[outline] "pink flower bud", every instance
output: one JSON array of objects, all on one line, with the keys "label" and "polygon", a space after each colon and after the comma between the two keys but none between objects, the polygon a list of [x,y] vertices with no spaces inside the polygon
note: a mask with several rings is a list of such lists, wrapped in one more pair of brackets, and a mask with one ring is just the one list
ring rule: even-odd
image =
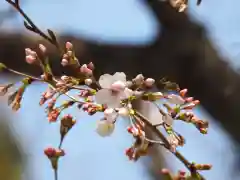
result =
[{"label": "pink flower bud", "polygon": [[185,96],[188,91],[187,89],[184,89],[180,91],[180,94],[183,98]]},{"label": "pink flower bud", "polygon": [[30,54],[32,56],[35,58],[37,58],[37,53],[35,51],[31,51]]},{"label": "pink flower bud", "polygon": [[93,79],[85,79],[85,84],[89,86],[91,85],[93,81],[91,80]]},{"label": "pink flower bud", "polygon": [[89,69],[94,70],[95,67],[93,63],[91,61],[87,66]]},{"label": "pink flower bud", "polygon": [[155,80],[151,78],[147,78],[145,81],[145,85],[148,87],[151,87],[155,82]]},{"label": "pink flower bud", "polygon": [[67,59],[62,59],[61,64],[63,66],[67,66],[69,63]]},{"label": "pink flower bud", "polygon": [[67,50],[72,50],[73,48],[73,44],[69,42],[68,43],[67,41],[65,46]]},{"label": "pink flower bud", "polygon": [[86,64],[83,64],[80,69],[80,72],[86,75],[92,75],[92,70],[88,68]]},{"label": "pink flower bud", "polygon": [[193,97],[189,97],[184,99],[186,100],[184,101],[188,102],[192,102],[193,101]]},{"label": "pink flower bud", "polygon": [[124,83],[121,81],[117,81],[115,82],[111,85],[111,89],[115,91],[123,91],[126,87],[125,83]]},{"label": "pink flower bud", "polygon": [[30,48],[26,48],[25,51],[26,56],[30,55],[32,50]]},{"label": "pink flower bud", "polygon": [[144,76],[141,74],[140,74],[136,76],[133,80],[136,85],[141,85],[142,84],[144,80]]},{"label": "pink flower bud", "polygon": [[32,64],[36,62],[36,58],[31,55],[27,55],[29,56],[26,56],[26,61],[28,64]]},{"label": "pink flower bud", "polygon": [[43,44],[39,44],[39,49],[40,49],[42,53],[46,53],[46,48]]}]

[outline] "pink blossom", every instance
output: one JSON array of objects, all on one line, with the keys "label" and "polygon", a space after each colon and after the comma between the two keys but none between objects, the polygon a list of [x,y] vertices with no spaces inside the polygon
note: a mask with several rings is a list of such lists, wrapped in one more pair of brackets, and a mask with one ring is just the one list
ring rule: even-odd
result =
[{"label": "pink blossom", "polygon": [[27,55],[29,56],[26,56],[26,61],[28,64],[32,64],[36,62],[36,58],[31,55]]},{"label": "pink blossom", "polygon": [[86,64],[83,64],[80,69],[80,72],[86,75],[92,75],[92,70],[88,68]]},{"label": "pink blossom", "polygon": [[73,48],[73,44],[70,42],[66,42],[66,45],[65,46],[67,50],[72,50]]}]

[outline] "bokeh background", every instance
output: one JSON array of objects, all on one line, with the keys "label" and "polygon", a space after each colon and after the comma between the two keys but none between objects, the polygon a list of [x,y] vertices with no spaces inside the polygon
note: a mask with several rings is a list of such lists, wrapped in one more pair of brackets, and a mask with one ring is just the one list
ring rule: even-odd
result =
[{"label": "bokeh background", "polygon": [[[71,0],[67,1],[59,0],[23,0],[22,6],[32,19],[43,29],[50,28],[59,34],[64,33],[72,34],[83,38],[111,44],[149,44],[156,36],[156,21],[151,11],[139,0],[106,0],[102,1],[94,0]],[[128,161],[124,154],[124,150],[131,144],[132,139],[125,131],[126,123],[120,121],[114,134],[108,138],[101,138],[94,132],[96,119],[100,118],[100,115],[89,117],[83,113],[70,109],[69,111],[77,117],[78,123],[71,131],[64,144],[67,156],[60,160],[59,180],[74,180],[78,179],[91,180],[139,180],[148,180],[153,179],[146,165],[146,158],[135,163]],[[59,124],[48,124],[43,108],[38,107],[38,99],[46,86],[39,84],[34,84],[27,91],[23,103],[22,109],[14,115],[4,102],[1,102],[1,121],[9,126],[13,141],[17,143],[17,147],[22,154],[24,159],[23,163],[24,171],[20,173],[23,180],[53,180],[53,174],[48,160],[44,157],[43,149],[50,145],[57,146],[59,139]],[[202,107],[195,110],[199,116],[210,121],[209,135],[205,136],[200,135],[195,128],[179,123],[175,127],[187,138],[187,145],[179,149],[189,160],[201,163],[210,163],[214,165],[212,171],[202,173],[208,180],[225,180],[240,179],[237,169],[238,157],[239,152],[238,147],[220,125]],[[240,16],[239,11],[240,1],[236,0],[229,1],[225,0],[219,1],[213,0],[204,2],[198,8],[192,0],[189,9],[191,19],[204,25],[211,40],[221,56],[228,60],[232,67],[237,70],[239,66],[240,38]],[[0,25],[0,31],[22,32],[27,33],[23,26],[21,17],[17,15],[12,18],[6,19]],[[177,160],[168,153],[164,152],[171,167],[175,170],[185,168]],[[18,81],[17,77],[1,74],[0,83],[8,81]],[[8,10],[9,6],[5,1],[0,0],[0,11]],[[7,118],[6,124],[3,119]],[[1,142],[5,142],[2,137]],[[22,47],[23,52],[25,47]],[[3,143],[0,146],[5,146]]]}]

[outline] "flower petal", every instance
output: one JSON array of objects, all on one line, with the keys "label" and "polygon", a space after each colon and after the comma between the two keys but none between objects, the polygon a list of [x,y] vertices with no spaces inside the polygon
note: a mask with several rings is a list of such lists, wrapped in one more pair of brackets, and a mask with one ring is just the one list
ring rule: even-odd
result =
[{"label": "flower petal", "polygon": [[95,99],[98,104],[105,104],[110,108],[115,108],[120,107],[120,99],[118,95],[113,94],[111,90],[107,89],[102,89],[98,91],[95,96]]},{"label": "flower petal", "polygon": [[112,75],[108,74],[103,74],[105,75],[101,75],[99,79],[99,83],[102,88],[106,88],[106,89],[110,88],[110,87],[114,81],[114,79]]},{"label": "flower petal", "polygon": [[125,83],[126,83],[126,76],[124,72],[116,72],[113,76],[114,81],[121,81]]},{"label": "flower petal", "polygon": [[97,122],[97,126],[96,131],[99,135],[103,137],[110,136],[113,132],[115,128],[115,125],[112,123],[107,122],[109,121],[104,120],[100,120]]},{"label": "flower petal", "polygon": [[111,122],[111,123],[115,121],[118,115],[118,113],[112,108],[108,108],[104,111],[104,115],[107,121]]},{"label": "flower petal", "polygon": [[134,95],[134,93],[131,89],[125,88],[124,91],[120,92],[119,95],[119,96],[121,100],[126,99]]},{"label": "flower petal", "polygon": [[135,109],[145,117],[147,118],[152,125],[157,125],[163,123],[163,117],[161,113],[160,114],[158,107],[157,109],[156,105],[151,102],[148,101],[138,100],[133,103],[133,108]]}]

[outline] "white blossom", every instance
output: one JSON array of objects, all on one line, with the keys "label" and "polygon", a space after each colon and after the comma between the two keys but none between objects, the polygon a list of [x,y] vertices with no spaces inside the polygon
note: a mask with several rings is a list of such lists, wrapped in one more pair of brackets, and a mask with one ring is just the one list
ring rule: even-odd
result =
[{"label": "white blossom", "polygon": [[104,116],[106,120],[110,122],[114,122],[116,119],[118,114],[117,113],[113,108],[107,108],[104,112]]},{"label": "white blossom", "polygon": [[121,107],[120,103],[122,99],[123,100],[126,99],[133,95],[133,91],[132,90],[127,88],[126,85],[126,76],[124,73],[120,72],[116,72],[114,75],[106,74],[102,75],[99,79],[99,82],[100,86],[104,89],[99,90],[96,94],[95,98],[97,103],[102,104],[106,104],[108,107],[115,108]]},{"label": "white blossom", "polygon": [[112,122],[107,120],[100,120],[97,122],[97,126],[96,131],[100,136],[105,137],[109,136],[113,133],[115,126],[116,125]]}]

